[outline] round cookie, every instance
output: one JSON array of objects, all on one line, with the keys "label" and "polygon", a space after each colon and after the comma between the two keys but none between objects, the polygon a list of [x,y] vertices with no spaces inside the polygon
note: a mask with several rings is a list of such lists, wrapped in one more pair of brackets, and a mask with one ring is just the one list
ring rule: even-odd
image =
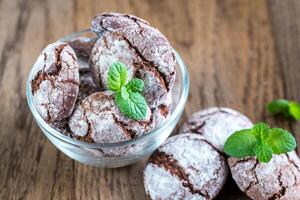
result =
[{"label": "round cookie", "polygon": [[77,98],[79,87],[79,67],[75,53],[71,47],[66,43],[57,42],[47,46],[38,57],[33,67],[33,75],[30,80],[33,99],[36,108],[40,115],[48,122],[53,124],[62,122],[65,119],[71,115]]},{"label": "round cookie", "polygon": [[[102,35],[96,42],[91,52],[90,59],[91,69],[95,83],[101,88],[108,88],[108,84],[107,79],[108,71],[112,63],[119,61],[123,62],[128,67],[128,81],[135,77],[141,78],[145,83],[145,87],[143,94],[150,108],[154,108],[163,103],[166,98],[167,93],[171,90],[175,80],[175,65],[176,61],[174,56],[173,49],[167,40],[158,30],[153,28],[146,24],[141,23],[140,26],[132,28],[124,28],[112,31],[105,31]],[[118,23],[123,22],[117,16],[113,19]]]},{"label": "round cookie", "polygon": [[100,36],[107,31],[113,31],[125,28],[136,28],[141,26],[141,24],[149,25],[150,24],[146,21],[142,19],[132,15],[128,14],[124,14],[111,12],[106,12],[108,13],[103,13],[99,14],[92,19],[90,25],[91,31],[95,33]]},{"label": "round cookie", "polygon": [[153,116],[150,109],[148,108],[149,111],[147,115],[145,120],[141,121],[136,121],[128,118],[121,114],[118,108],[115,103],[114,98],[114,93],[107,91],[105,92],[97,92],[90,95],[81,101],[70,118],[68,123],[72,136],[80,140],[97,143],[111,143],[125,141],[141,135],[149,131],[155,126]]},{"label": "round cookie", "polygon": [[96,41],[96,38],[82,37],[77,37],[67,42],[73,49],[75,51],[76,55],[84,58],[87,59],[89,58],[91,50],[92,50],[93,46]]},{"label": "round cookie", "polygon": [[273,157],[269,163],[259,163],[255,158],[251,157],[244,158],[242,159],[229,157],[228,162],[233,178],[237,184],[240,189],[253,199],[258,200],[273,200],[277,199],[284,200],[300,200],[300,161],[298,157],[294,151],[287,154],[273,155]]},{"label": "round cookie", "polygon": [[80,70],[79,71],[80,76],[79,78],[80,82],[79,87],[79,91],[78,95],[77,102],[79,102],[86,97],[91,94],[95,92],[99,91],[99,90],[94,83],[89,69],[82,69]]},{"label": "round cookie", "polygon": [[179,132],[185,133],[185,132],[189,133],[190,132],[199,134],[206,138],[210,142],[218,149],[223,153],[223,148],[226,141],[230,135],[236,131],[243,129],[251,128],[253,125],[251,121],[245,116],[238,112],[234,110],[229,108],[219,107],[212,107],[195,113],[188,118],[187,122],[182,125]]},{"label": "round cookie", "polygon": [[168,199],[212,199],[219,193],[225,182],[228,174],[228,170],[225,158],[209,143],[201,136],[196,134],[180,134],[169,138],[161,147],[153,153],[144,171],[144,184],[147,195],[152,199],[159,199],[163,200]]}]

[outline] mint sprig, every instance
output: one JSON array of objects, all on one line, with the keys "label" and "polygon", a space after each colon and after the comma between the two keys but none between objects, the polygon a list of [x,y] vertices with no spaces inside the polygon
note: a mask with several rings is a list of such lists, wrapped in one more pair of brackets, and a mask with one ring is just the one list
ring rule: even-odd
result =
[{"label": "mint sprig", "polygon": [[294,101],[290,101],[283,99],[277,99],[267,104],[267,110],[271,113],[275,115],[276,114],[281,114],[285,117],[287,118],[291,117],[297,120],[300,120],[300,104]]},{"label": "mint sprig", "polygon": [[108,74],[108,83],[109,89],[115,92],[115,100],[118,107],[123,114],[132,119],[136,120],[140,120],[145,119],[147,112],[148,107],[147,103],[145,99],[141,93],[144,88],[144,84],[143,80],[137,78],[133,79],[126,84],[127,80],[127,69],[124,63],[118,62],[114,62],[110,67]]},{"label": "mint sprig", "polygon": [[267,124],[263,123],[257,123],[250,129],[245,129],[238,131],[234,132],[227,140],[224,147],[224,150],[228,155],[239,158],[243,158],[249,156],[255,156],[261,162],[269,162],[271,159],[273,154],[280,154],[290,152],[296,148],[296,141],[292,134],[285,130],[278,128],[270,128]]}]

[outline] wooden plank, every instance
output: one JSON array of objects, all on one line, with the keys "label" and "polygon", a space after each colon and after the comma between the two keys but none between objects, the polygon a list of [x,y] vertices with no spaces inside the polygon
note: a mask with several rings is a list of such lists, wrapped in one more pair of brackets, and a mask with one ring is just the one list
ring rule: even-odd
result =
[{"label": "wooden plank", "polygon": [[[279,71],[281,78],[284,82],[284,93],[282,97],[300,102],[300,92],[299,94],[300,86],[300,34],[300,24],[299,20],[300,14],[300,2],[296,0],[292,0],[284,1],[277,0],[273,1],[268,1],[269,13],[272,25],[274,37],[275,41],[279,67]],[[295,135],[299,144],[300,141],[300,124],[296,122],[290,122],[289,125],[290,129]],[[298,146],[298,153],[300,153],[300,150]]]},{"label": "wooden plank", "polygon": [[[95,0],[69,0],[62,2],[58,0],[45,1],[25,0],[0,0],[0,115],[0,153],[1,157],[0,168],[0,199],[134,199],[139,200],[146,199],[143,186],[142,171],[145,164],[145,160],[130,166],[118,169],[104,169],[83,165],[68,158],[57,150],[41,133],[30,114],[25,97],[25,86],[27,75],[40,50],[63,35],[89,27],[89,19],[98,13],[106,11],[128,12],[144,18],[163,32],[184,59],[189,69],[191,81],[191,91],[182,120],[197,110],[212,106],[229,106],[249,115],[253,121],[266,121],[271,124],[299,132],[300,126],[280,119],[275,119],[265,112],[265,103],[275,98],[284,97],[300,101],[299,86],[299,39],[300,25],[298,21],[300,5],[296,0],[284,2],[280,1],[240,0],[188,0],[141,1]],[[231,179],[217,199],[248,199],[237,188]]]}]

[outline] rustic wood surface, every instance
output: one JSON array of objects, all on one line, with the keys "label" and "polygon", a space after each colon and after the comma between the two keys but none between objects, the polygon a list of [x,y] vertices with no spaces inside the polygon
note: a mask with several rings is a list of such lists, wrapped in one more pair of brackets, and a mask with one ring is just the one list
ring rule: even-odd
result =
[{"label": "rustic wood surface", "polygon": [[[300,123],[290,122],[280,119],[275,119],[265,112],[265,103],[275,98],[282,97],[300,101],[300,20],[300,0],[273,0],[268,1],[258,0],[183,0],[179,1],[169,0],[134,1],[128,0],[108,0],[104,1],[94,0],[50,0],[46,1],[30,0],[0,0],[0,157],[0,199],[6,200],[15,199],[82,199],[141,200],[146,199],[142,179],[142,172],[145,160],[130,166],[117,169],[102,169],[81,164],[70,159],[60,152],[41,134],[28,109],[25,94],[25,84],[29,70],[42,48],[64,35],[88,27],[90,18],[102,11],[114,11],[131,13],[146,19],[154,26],[160,29],[184,58],[190,73],[191,85],[189,99],[182,120],[197,110],[215,105],[232,107],[246,114],[254,121],[266,121],[272,125],[283,127],[295,133],[300,143]],[[217,199],[247,199],[230,180]]]}]

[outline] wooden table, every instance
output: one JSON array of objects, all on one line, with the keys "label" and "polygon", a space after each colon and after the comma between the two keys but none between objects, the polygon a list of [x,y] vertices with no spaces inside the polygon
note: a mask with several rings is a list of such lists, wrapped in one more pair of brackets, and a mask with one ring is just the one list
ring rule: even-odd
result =
[{"label": "wooden table", "polygon": [[[221,0],[217,1],[201,0],[183,0],[179,1],[167,0],[136,1],[126,0],[121,1],[113,0],[102,1],[58,0],[40,1],[36,0],[0,0],[0,157],[0,199],[6,200],[15,199],[85,199],[140,200],[145,199],[142,178],[142,171],[145,161],[127,167],[116,169],[103,169],[83,165],[70,159],[56,149],[42,134],[30,114],[25,96],[25,84],[28,72],[40,51],[49,43],[66,34],[89,27],[89,19],[99,12],[108,11],[128,12],[144,18],[166,35],[175,48],[181,53],[189,69],[191,82],[190,94],[182,120],[197,110],[211,106],[228,106],[247,114],[254,122],[265,121],[271,125],[285,128],[295,133],[300,142],[300,123],[291,122],[271,117],[265,110],[265,104],[272,99],[281,97],[300,101],[300,20],[300,1],[286,0],[265,1],[261,0]],[[247,199],[230,181],[217,199]]]}]

